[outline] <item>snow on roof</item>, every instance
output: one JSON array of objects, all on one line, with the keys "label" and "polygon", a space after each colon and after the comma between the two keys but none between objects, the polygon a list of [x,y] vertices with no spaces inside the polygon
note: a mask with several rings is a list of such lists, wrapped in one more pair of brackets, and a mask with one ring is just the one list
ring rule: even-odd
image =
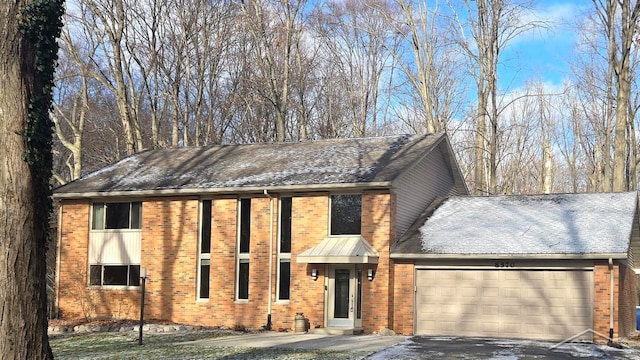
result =
[{"label": "snow on roof", "polygon": [[212,189],[253,187],[266,188],[280,186],[341,184],[366,184],[392,181],[412,164],[433,149],[434,145],[444,138],[444,134],[410,135],[352,139],[337,139],[289,143],[278,143],[179,148],[150,150],[133,155],[55,190],[54,195],[66,194],[101,193],[131,191],[159,190]]},{"label": "snow on roof", "polygon": [[623,193],[570,194],[515,196],[457,197],[446,200],[419,229],[422,253],[435,254],[598,254],[626,254],[629,248],[633,222],[636,209],[637,192]]}]

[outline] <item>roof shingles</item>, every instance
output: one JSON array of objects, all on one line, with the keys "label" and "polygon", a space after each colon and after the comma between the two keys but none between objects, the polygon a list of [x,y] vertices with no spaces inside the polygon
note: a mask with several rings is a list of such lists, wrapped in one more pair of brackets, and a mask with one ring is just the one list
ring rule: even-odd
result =
[{"label": "roof shingles", "polygon": [[444,134],[411,136],[407,135],[356,139],[338,139],[290,143],[279,143],[198,147],[150,150],[133,155],[55,190],[54,194],[73,194],[182,189],[215,189],[257,187],[292,186],[339,184],[361,184],[391,182],[408,167],[432,149],[434,145],[444,138]]}]

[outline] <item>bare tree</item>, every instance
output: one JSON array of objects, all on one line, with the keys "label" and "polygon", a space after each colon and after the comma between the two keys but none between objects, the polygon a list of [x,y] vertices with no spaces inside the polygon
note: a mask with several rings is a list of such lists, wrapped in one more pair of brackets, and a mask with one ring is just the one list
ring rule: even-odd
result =
[{"label": "bare tree", "polygon": [[[635,1],[632,7],[631,0],[593,0],[603,30],[608,40],[607,50],[609,70],[607,84],[613,84],[615,95],[615,116],[612,191],[628,191],[632,182],[628,173],[631,163],[635,169],[634,153],[631,149],[631,145],[634,141],[632,137],[633,119],[629,115],[631,108],[631,86],[633,79],[631,54],[640,15],[640,2]],[[607,90],[608,95],[612,92]],[[631,176],[636,177],[634,172]]]},{"label": "bare tree", "polygon": [[[477,109],[475,130],[473,191],[478,194],[495,193],[497,189],[498,118],[500,111],[499,105],[500,101],[498,90],[498,65],[502,50],[516,37],[542,24],[536,21],[523,22],[524,17],[532,10],[532,0],[517,1],[513,0],[464,0],[464,7],[466,13],[463,17],[454,13],[455,19],[453,27],[460,29],[457,38],[458,43],[470,62],[477,91]],[[459,10],[452,6],[453,11]]]}]

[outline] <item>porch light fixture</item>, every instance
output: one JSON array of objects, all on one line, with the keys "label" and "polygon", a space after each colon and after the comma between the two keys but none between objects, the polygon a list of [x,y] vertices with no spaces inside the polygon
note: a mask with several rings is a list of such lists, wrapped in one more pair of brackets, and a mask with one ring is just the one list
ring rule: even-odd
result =
[{"label": "porch light fixture", "polygon": [[367,277],[369,281],[372,281],[375,276],[375,271],[373,269],[369,268],[367,271]]},{"label": "porch light fixture", "polygon": [[314,268],[311,271],[311,277],[315,282],[318,278],[318,269]]}]

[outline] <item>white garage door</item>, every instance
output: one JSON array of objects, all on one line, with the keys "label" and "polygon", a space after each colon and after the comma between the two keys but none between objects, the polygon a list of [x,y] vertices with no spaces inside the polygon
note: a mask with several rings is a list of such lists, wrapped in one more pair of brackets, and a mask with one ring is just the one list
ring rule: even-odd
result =
[{"label": "white garage door", "polygon": [[[424,335],[444,335],[561,340],[593,327],[593,272],[584,270],[567,271],[557,270],[469,270],[430,269],[416,271],[416,333]],[[587,339],[592,340],[590,334]]]}]

